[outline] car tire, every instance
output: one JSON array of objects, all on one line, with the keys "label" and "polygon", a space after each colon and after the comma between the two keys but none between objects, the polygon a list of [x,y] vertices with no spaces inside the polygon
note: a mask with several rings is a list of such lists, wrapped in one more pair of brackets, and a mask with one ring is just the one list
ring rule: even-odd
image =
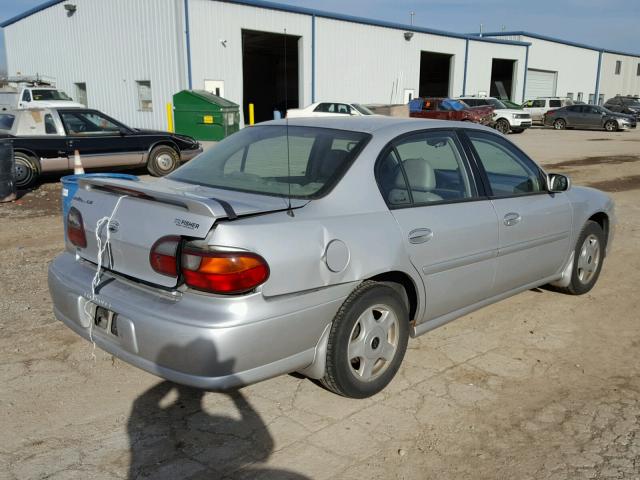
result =
[{"label": "car tire", "polygon": [[557,119],[553,122],[553,126],[555,130],[564,130],[566,127],[566,121],[563,119]]},{"label": "car tire", "polygon": [[23,152],[14,152],[15,168],[15,184],[17,189],[25,189],[33,186],[39,177],[41,172],[39,162],[35,158],[28,154]]},{"label": "car tire", "polygon": [[520,134],[524,132],[524,129],[512,129],[511,132],[515,134]]},{"label": "car tire", "polygon": [[501,133],[506,135],[510,130],[511,128],[509,122],[505,119],[500,119],[496,122],[495,129],[497,130]]},{"label": "car tire", "polygon": [[385,388],[397,373],[406,351],[409,333],[409,315],[405,301],[393,287],[373,281],[366,281],[353,291],[341,306],[333,321],[328,339],[325,377],[320,381],[328,390],[343,396],[353,398],[364,398],[374,395]]},{"label": "car tire", "polygon": [[618,126],[617,122],[613,120],[608,120],[610,121],[605,122],[604,126],[605,130],[610,132],[614,132],[618,130]]},{"label": "car tire", "polygon": [[159,177],[167,175],[176,169],[180,163],[180,154],[172,147],[164,145],[159,145],[161,146],[154,147],[149,155],[147,163],[147,169],[152,176]]},{"label": "car tire", "polygon": [[571,276],[571,280],[568,286],[560,289],[562,292],[574,295],[581,295],[590,291],[597,281],[601,271],[605,256],[605,252],[606,242],[604,233],[599,224],[593,221],[588,221],[583,228],[578,238],[574,252],[574,258]]}]

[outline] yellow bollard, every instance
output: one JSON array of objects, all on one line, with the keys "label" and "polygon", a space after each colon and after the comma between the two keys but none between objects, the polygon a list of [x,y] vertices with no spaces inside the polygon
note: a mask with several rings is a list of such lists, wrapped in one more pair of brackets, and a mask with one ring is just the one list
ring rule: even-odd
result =
[{"label": "yellow bollard", "polygon": [[166,106],[167,115],[168,129],[169,132],[174,132],[173,116],[173,112],[172,103],[167,103]]},{"label": "yellow bollard", "polygon": [[249,103],[248,107],[249,109],[249,125],[254,125],[254,105],[253,103]]}]

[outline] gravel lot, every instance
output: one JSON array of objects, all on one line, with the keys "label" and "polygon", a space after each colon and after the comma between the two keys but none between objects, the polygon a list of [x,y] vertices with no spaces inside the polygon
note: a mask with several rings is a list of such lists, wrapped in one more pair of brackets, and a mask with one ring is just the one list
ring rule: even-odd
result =
[{"label": "gravel lot", "polygon": [[596,288],[582,298],[539,289],[532,290],[462,318],[411,342],[400,374],[382,394],[366,400],[350,400],[333,395],[308,380],[294,375],[284,376],[231,393],[205,393],[170,384],[99,351],[54,320],[46,282],[47,263],[63,248],[58,178],[53,177],[15,203],[0,205],[0,384],[0,479],[242,478],[437,479],[509,479],[640,478],[640,131],[615,133],[533,129],[510,138],[550,170],[569,174],[575,183],[593,185],[613,193],[619,220],[616,239]]}]

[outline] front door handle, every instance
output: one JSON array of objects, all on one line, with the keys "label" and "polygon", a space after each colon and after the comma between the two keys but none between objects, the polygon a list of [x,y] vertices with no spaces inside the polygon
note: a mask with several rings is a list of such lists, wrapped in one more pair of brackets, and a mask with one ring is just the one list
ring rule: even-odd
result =
[{"label": "front door handle", "polygon": [[509,212],[511,213],[507,213],[504,217],[504,221],[503,222],[505,226],[511,226],[515,225],[520,222],[522,218],[521,215],[515,212]]},{"label": "front door handle", "polygon": [[427,228],[420,228],[412,230],[409,234],[409,242],[413,244],[418,244],[427,242],[432,239],[434,235],[431,229]]}]

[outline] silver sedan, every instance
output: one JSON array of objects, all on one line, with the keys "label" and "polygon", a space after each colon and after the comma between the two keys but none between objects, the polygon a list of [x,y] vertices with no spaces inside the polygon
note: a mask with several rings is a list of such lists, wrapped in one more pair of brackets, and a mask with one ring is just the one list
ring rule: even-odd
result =
[{"label": "silver sedan", "polygon": [[571,185],[567,176],[547,173],[505,137],[488,128],[465,123],[371,117],[278,120],[242,130],[159,181],[151,183],[101,179],[82,179],[65,218],[67,248],[49,267],[49,285],[56,317],[82,336],[125,361],[172,381],[210,390],[233,388],[297,370],[339,394],[360,399],[377,393],[391,381],[401,364],[409,337],[415,337],[477,309],[536,286],[552,284],[564,292],[577,295],[588,292],[596,283],[615,230],[614,203],[604,192]]}]

